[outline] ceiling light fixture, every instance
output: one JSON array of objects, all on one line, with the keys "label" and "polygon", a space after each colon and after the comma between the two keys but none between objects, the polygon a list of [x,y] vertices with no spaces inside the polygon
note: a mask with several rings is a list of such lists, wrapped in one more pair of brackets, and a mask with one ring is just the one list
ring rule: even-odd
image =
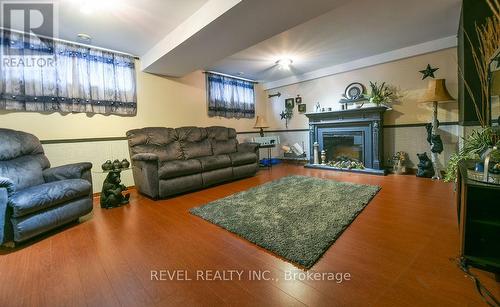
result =
[{"label": "ceiling light fixture", "polygon": [[288,58],[284,58],[277,60],[276,63],[280,69],[284,69],[286,70],[290,69],[290,65],[292,65],[293,61],[292,59]]},{"label": "ceiling light fixture", "polygon": [[87,43],[91,42],[92,39],[91,36],[83,33],[79,33],[78,35],[77,33],[77,39],[78,41]]},{"label": "ceiling light fixture", "polygon": [[275,62],[280,68],[288,69],[293,62],[293,60],[289,58],[282,58]]}]

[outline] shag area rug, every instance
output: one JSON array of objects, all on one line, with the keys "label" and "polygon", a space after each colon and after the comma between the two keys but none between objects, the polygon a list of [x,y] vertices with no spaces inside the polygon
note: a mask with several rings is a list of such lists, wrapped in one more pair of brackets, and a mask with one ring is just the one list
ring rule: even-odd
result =
[{"label": "shag area rug", "polygon": [[288,176],[215,201],[190,210],[191,213],[222,227],[290,261],[306,268],[312,267],[315,263],[365,207],[381,188],[377,186],[365,185],[301,176]]}]

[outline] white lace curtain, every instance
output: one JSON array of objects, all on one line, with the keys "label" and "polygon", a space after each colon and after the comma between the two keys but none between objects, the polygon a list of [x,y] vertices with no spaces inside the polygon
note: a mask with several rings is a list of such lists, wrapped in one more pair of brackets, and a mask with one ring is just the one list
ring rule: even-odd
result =
[{"label": "white lace curtain", "polygon": [[1,37],[2,57],[0,76],[1,82],[0,110],[42,112],[57,112],[66,113],[77,112],[126,115],[135,115],[137,110],[136,87],[134,58],[129,56],[58,41],[51,41],[47,44],[32,36],[28,39],[25,35],[4,30]]},{"label": "white lace curtain", "polygon": [[254,83],[252,82],[229,77],[211,73],[207,73],[206,76],[208,107],[208,112],[209,116],[220,116],[230,118],[234,117],[239,118],[253,118],[255,115],[255,104]]}]

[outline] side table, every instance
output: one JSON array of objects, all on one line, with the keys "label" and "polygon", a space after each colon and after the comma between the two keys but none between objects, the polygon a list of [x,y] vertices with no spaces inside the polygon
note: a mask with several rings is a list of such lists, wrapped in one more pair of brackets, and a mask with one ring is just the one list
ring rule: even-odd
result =
[{"label": "side table", "polygon": [[123,191],[127,190],[127,187],[121,183],[121,172],[131,170],[131,168],[124,169],[115,169],[107,171],[97,171],[93,173],[106,174],[107,175],[104,181],[100,198],[100,202],[101,208],[106,208],[106,209],[118,207],[125,205],[129,203],[130,194],[122,194]]},{"label": "side table", "polygon": [[270,168],[272,168],[271,157],[272,159],[272,148],[274,148],[277,146],[274,144],[268,144],[266,145],[259,145],[259,149],[263,148],[267,149],[267,156],[269,163],[267,166],[263,165],[260,165],[269,169]]}]

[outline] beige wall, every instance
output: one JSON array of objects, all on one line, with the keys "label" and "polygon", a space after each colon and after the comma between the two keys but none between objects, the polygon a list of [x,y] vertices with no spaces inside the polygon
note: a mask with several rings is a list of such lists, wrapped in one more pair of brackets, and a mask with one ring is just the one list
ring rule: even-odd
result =
[{"label": "beige wall", "polygon": [[[456,98],[458,90],[457,58],[456,48],[436,52],[356,70],[269,90],[269,94],[280,92],[282,97],[268,99],[266,115],[271,129],[285,129],[285,121],[280,119],[279,113],[284,109],[284,100],[300,94],[307,105],[307,112],[314,112],[314,106],[319,101],[322,107],[342,108],[338,102],[347,85],[353,82],[360,82],[368,87],[370,81],[386,82],[397,87],[401,96],[400,102],[393,105],[393,110],[385,112],[384,125],[426,123],[431,121],[432,113],[431,104],[418,102],[426,89],[428,80],[421,80],[422,76],[419,72],[429,64],[440,69],[435,73],[436,77],[446,79],[447,87],[451,95]],[[409,154],[410,166],[415,167],[418,162],[415,154],[427,151],[430,155],[430,147],[426,140],[426,128],[421,127],[401,127],[384,129],[384,162],[397,151],[404,151]],[[441,126],[439,132],[444,142],[444,152],[438,157],[442,166],[446,165],[450,155],[456,151],[460,133],[458,125]],[[458,103],[445,103],[439,105],[439,120],[443,122],[458,121]],[[276,134],[281,136],[282,142],[290,144],[304,142],[308,152],[308,132],[290,132],[288,133],[269,133],[268,135]],[[288,129],[301,129],[308,128],[308,119],[304,114],[300,114],[295,106],[293,117],[289,122]],[[277,156],[282,156],[282,152],[280,147],[272,153]]]},{"label": "beige wall", "polygon": [[[269,93],[281,92],[282,97],[269,99],[267,114],[270,126],[275,129],[285,129],[285,121],[280,119],[279,113],[284,109],[284,100],[300,94],[307,105],[307,112],[314,112],[314,106],[318,102],[324,107],[331,107],[335,110],[341,107],[338,103],[347,85],[353,82],[359,82],[365,85],[369,92],[369,81],[385,82],[398,88],[401,96],[400,102],[393,105],[393,110],[386,113],[385,124],[401,124],[430,122],[432,116],[430,104],[417,102],[426,90],[427,80],[422,81],[419,71],[425,68],[428,64],[439,69],[435,74],[437,78],[442,78],[446,79],[447,86],[452,96],[456,98],[458,90],[457,61],[456,48],[445,50],[387,63],[304,82],[270,90]],[[445,103],[440,105],[439,114],[439,121],[458,121],[458,103]],[[293,117],[289,123],[289,129],[308,128],[307,116],[297,113],[297,107],[295,107]]]},{"label": "beige wall", "polygon": [[[254,119],[228,119],[215,117],[211,118],[207,115],[205,84],[204,74],[200,71],[194,72],[182,78],[168,78],[137,71],[137,80],[138,111],[136,116],[130,117],[77,114],[69,114],[63,115],[58,113],[48,114],[21,112],[0,112],[0,127],[21,130],[35,134],[42,140],[118,137],[124,137],[127,130],[148,126],[157,126],[176,127],[189,125],[200,126],[222,125],[235,128],[239,131],[253,131]],[[57,166],[77,162],[88,161],[93,163],[93,186],[94,192],[100,192],[106,174],[100,173],[101,165],[106,160],[129,158],[127,140],[116,140],[118,141],[76,142],[43,145],[52,166]],[[261,115],[266,111],[263,105],[266,101],[264,97],[265,93],[258,84],[256,91],[256,114]],[[128,186],[135,185],[130,170],[122,173],[122,182]],[[140,63],[136,63],[136,67],[140,67]]]},{"label": "beige wall", "polygon": [[[249,131],[253,130],[254,119],[229,119],[214,117],[208,117],[207,112],[205,84],[205,77],[201,71],[196,71],[180,79],[163,77],[137,71],[137,90],[138,110],[136,116],[131,117],[78,114],[69,114],[63,115],[59,113],[46,114],[22,112],[0,112],[0,127],[21,130],[33,133],[42,140],[57,139],[91,138],[102,137],[124,137],[127,130],[149,126],[177,127],[190,125],[199,126],[221,125],[235,128],[239,131]],[[265,102],[263,98],[264,92],[257,86],[256,112],[263,115],[266,110],[261,106]],[[136,67],[140,67],[140,63],[136,63]]]}]

